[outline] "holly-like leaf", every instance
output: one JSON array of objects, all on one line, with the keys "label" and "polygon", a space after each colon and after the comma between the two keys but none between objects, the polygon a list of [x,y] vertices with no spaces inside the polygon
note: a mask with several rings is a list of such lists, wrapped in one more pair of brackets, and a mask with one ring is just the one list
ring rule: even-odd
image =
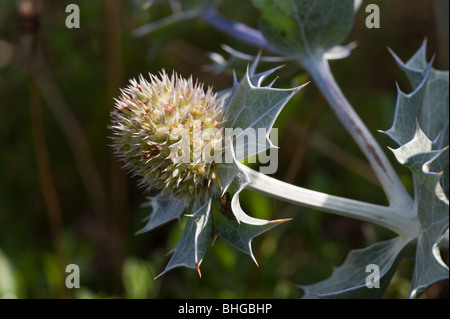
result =
[{"label": "holly-like leaf", "polygon": [[[277,70],[283,66],[281,66],[265,71],[259,73],[255,73],[261,57],[261,52],[255,58],[252,64],[248,68],[246,75],[251,83],[256,87],[261,87],[263,82],[268,76],[272,74]],[[232,97],[233,97],[237,90],[241,85],[243,81],[238,81],[237,77],[235,73],[233,73],[233,84],[231,88],[218,92],[217,97],[224,99],[223,110],[224,114],[226,114],[229,105]],[[272,81],[266,88],[270,88],[273,83]]]},{"label": "holly-like leaf", "polygon": [[265,220],[254,218],[249,216],[242,210],[239,200],[239,194],[250,182],[248,177],[241,169],[242,164],[237,161],[230,143],[226,143],[233,158],[232,163],[226,163],[219,166],[217,172],[218,181],[222,184],[222,193],[220,198],[213,199],[212,211],[213,211],[215,229],[217,234],[238,249],[251,256],[257,265],[257,263],[252,251],[251,243],[253,239],[259,235],[288,220],[289,219],[271,220]]},{"label": "holly-like leaf", "polygon": [[148,206],[152,206],[152,212],[148,218],[148,223],[141,229],[136,233],[139,234],[152,230],[174,219],[178,219],[179,220],[185,208],[182,201],[175,198],[171,198],[168,196],[159,195],[149,198],[149,201],[143,205],[144,207]]},{"label": "holly-like leaf", "polygon": [[240,172],[228,189],[227,196],[223,196],[220,201],[218,200],[213,203],[213,211],[215,224],[217,235],[224,239],[236,248],[251,256],[257,265],[257,263],[252,251],[251,243],[254,238],[263,233],[290,219],[268,220],[264,220],[251,217],[246,214],[242,209],[239,202],[239,193],[249,182],[244,173]]},{"label": "holly-like leaf", "polygon": [[397,265],[401,259],[401,254],[406,248],[408,241],[401,237],[396,238],[382,242],[378,242],[366,248],[351,251],[342,265],[334,269],[333,273],[329,278],[316,284],[300,286],[306,294],[301,298],[308,299],[318,299],[323,298],[330,299],[381,298],[383,295],[396,269]]},{"label": "holly-like leaf", "polygon": [[[405,64],[391,51],[399,67],[405,72],[414,88],[413,92],[407,95],[398,88],[398,99],[395,117],[393,125],[386,133],[400,145],[403,145],[413,139],[416,128],[416,120],[420,128],[430,140],[435,140],[435,149],[442,149],[449,145],[449,75],[448,71],[437,70],[431,67],[431,62],[427,64],[426,57],[426,40],[419,49]],[[441,182],[448,199],[449,195],[448,168],[448,155],[443,154],[438,160],[440,166],[444,173]],[[399,139],[398,132],[406,131],[409,133],[403,133]]]},{"label": "holly-like leaf", "polygon": [[414,298],[419,297],[431,284],[448,278],[448,266],[443,262],[439,252],[438,245],[446,229],[448,229],[449,221],[448,208],[449,202],[439,181],[443,171],[433,171],[436,161],[443,153],[448,152],[448,148],[439,150],[434,150],[433,142],[418,128],[415,136],[412,140],[393,151],[398,161],[410,169],[414,177],[416,208],[421,226],[421,232],[417,241],[416,262],[412,282],[410,296]]},{"label": "holly-like leaf", "polygon": [[279,51],[285,55],[294,56],[303,56],[320,55],[324,54],[335,46],[340,44],[346,37],[350,31],[353,24],[354,12],[354,0],[317,0],[313,1],[307,0],[253,0],[253,3],[262,11],[263,17],[260,23],[260,29],[267,41]]},{"label": "holly-like leaf", "polygon": [[[350,252],[344,263],[334,271],[331,277],[319,283],[302,287],[305,292],[305,298],[373,298],[382,296],[404,252],[408,243],[416,244],[415,265],[411,286],[410,297],[417,298],[432,284],[440,280],[448,279],[448,267],[441,258],[438,246],[449,224],[448,177],[448,72],[434,70],[425,59],[425,45],[405,64],[393,55],[408,76],[414,89],[411,93],[407,94],[398,89],[398,96],[393,126],[386,133],[401,146],[393,151],[397,160],[412,171],[414,182],[414,203],[411,216],[416,216],[420,224],[408,237],[398,237],[388,241],[376,243],[367,248]],[[380,289],[367,289],[365,282],[367,275],[365,269],[370,263],[380,268]]]},{"label": "holly-like leaf", "polygon": [[291,89],[281,89],[271,88],[272,84],[265,86],[261,86],[263,79],[268,75],[274,72],[277,68],[258,74],[254,74],[254,70],[257,62],[256,61],[250,69],[249,69],[238,87],[234,89],[233,94],[226,108],[225,116],[226,122],[226,126],[234,136],[234,148],[236,159],[241,160],[265,151],[273,146],[268,136],[277,117],[283,108],[293,95],[297,93],[304,85]]},{"label": "holly-like leaf", "polygon": [[161,276],[170,270],[174,268],[183,266],[189,268],[196,269],[199,273],[201,275],[199,268],[207,249],[211,243],[212,236],[213,222],[211,207],[211,198],[209,201],[197,210],[196,210],[194,214],[189,216],[181,238],[172,251],[173,255],[170,260],[164,271],[156,277]]},{"label": "holly-like leaf", "polygon": [[428,41],[424,40],[421,46],[411,58],[405,63],[390,49],[389,50],[399,67],[404,71],[408,78],[414,88],[417,88],[426,76],[429,71],[428,67],[431,63],[427,63],[426,52],[427,42]]},{"label": "holly-like leaf", "polygon": [[[449,78],[448,71],[443,71],[437,70],[431,67],[432,62],[426,63],[426,41],[416,53],[407,63],[403,63],[392,51],[392,53],[397,63],[405,72],[414,88],[413,92],[409,94],[405,94],[399,89],[396,114],[396,119],[391,129],[385,132],[401,145],[411,140],[414,136],[416,125],[416,118],[422,131],[433,141],[439,134],[440,139],[439,146],[444,148],[448,143],[449,103],[448,88]],[[403,134],[399,140],[397,131],[405,130],[407,127],[409,134]]]},{"label": "holly-like leaf", "polygon": [[392,126],[386,133],[401,146],[393,151],[398,161],[409,168],[413,174],[414,184],[414,210],[420,222],[420,231],[417,239],[416,260],[411,287],[410,297],[417,298],[432,284],[440,280],[448,279],[448,266],[443,262],[439,252],[439,244],[442,237],[449,226],[449,217],[448,213],[449,205],[449,169],[448,146],[449,138],[448,134],[449,116],[449,76],[448,72],[436,70],[431,67],[431,63],[426,62],[426,42],[408,62],[404,64],[394,53],[394,58],[407,75],[414,89],[409,95],[399,91],[394,122]]},{"label": "holly-like leaf", "polygon": [[[397,97],[396,110],[394,117],[394,122],[391,128],[384,132],[399,145],[402,145],[410,141],[414,136],[416,129],[416,121],[418,120],[417,115],[421,113],[421,108],[423,104],[426,88],[426,78],[423,78],[414,92],[407,94],[401,91],[400,88],[397,89],[398,93]],[[431,67],[431,63],[427,68],[427,75]]]}]

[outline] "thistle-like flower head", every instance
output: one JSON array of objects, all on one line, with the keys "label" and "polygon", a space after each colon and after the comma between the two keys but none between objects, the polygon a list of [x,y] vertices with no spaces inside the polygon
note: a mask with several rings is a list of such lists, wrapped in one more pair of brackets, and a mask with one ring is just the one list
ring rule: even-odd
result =
[{"label": "thistle-like flower head", "polygon": [[218,99],[210,87],[205,91],[202,84],[194,82],[192,78],[186,79],[174,73],[169,77],[163,70],[158,76],[150,75],[149,82],[141,75],[137,81],[133,79],[117,100],[112,115],[113,143],[116,153],[125,162],[124,166],[132,175],[140,177],[140,186],[159,190],[164,194],[172,195],[184,201],[186,205],[194,198],[205,198],[217,191],[215,164],[211,155],[219,153],[222,147],[223,138],[222,119],[222,100]]}]

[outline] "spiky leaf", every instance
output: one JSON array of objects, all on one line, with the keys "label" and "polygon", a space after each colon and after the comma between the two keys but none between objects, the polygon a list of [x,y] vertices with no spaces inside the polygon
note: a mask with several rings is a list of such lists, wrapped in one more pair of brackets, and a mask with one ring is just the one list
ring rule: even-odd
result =
[{"label": "spiky leaf", "polygon": [[414,210],[418,217],[421,228],[417,239],[416,260],[410,293],[410,297],[417,298],[432,284],[440,280],[448,279],[448,266],[442,261],[439,251],[439,243],[446,230],[448,231],[449,217],[448,213],[449,205],[448,160],[449,90],[449,76],[448,71],[444,72],[431,68],[431,63],[426,63],[426,41],[407,63],[403,63],[398,57],[394,55],[397,62],[407,75],[414,89],[412,93],[405,94],[399,90],[395,119],[392,127],[386,132],[401,146],[393,151],[398,161],[409,168],[413,174],[415,202]]},{"label": "spiky leaf", "polygon": [[[404,249],[408,241],[400,237],[397,237],[390,240],[376,243],[366,248],[351,251],[342,265],[334,269],[332,275],[327,279],[316,284],[299,286],[305,291],[304,299],[339,299],[346,298],[350,299],[361,298],[381,298],[386,290],[388,284],[396,270],[396,267],[401,258],[400,254]],[[371,265],[378,267],[379,282],[372,281],[371,275],[375,268],[371,269]],[[376,275],[373,280],[378,279]],[[370,280],[368,284],[368,276]]]},{"label": "spiky leaf", "polygon": [[219,201],[214,201],[213,208],[214,218],[217,235],[221,237],[238,249],[251,256],[253,260],[257,263],[252,251],[251,243],[254,238],[263,233],[288,220],[287,219],[273,220],[264,220],[251,217],[246,214],[242,209],[239,202],[239,194],[244,187],[249,183],[248,179],[241,171],[228,189],[227,195]]},{"label": "spiky leaf", "polygon": [[193,215],[189,216],[181,238],[172,251],[173,255],[165,269],[158,277],[161,276],[168,271],[174,268],[182,266],[198,270],[200,275],[199,268],[207,249],[211,242],[213,225],[213,222],[211,210],[211,200],[210,200],[197,210]]},{"label": "spiky leaf", "polygon": [[277,117],[283,108],[293,95],[297,93],[304,85],[293,89],[275,89],[270,86],[261,86],[262,80],[276,69],[255,75],[251,69],[246,74],[240,84],[235,90],[227,106],[225,116],[226,121],[226,126],[234,136],[234,146],[236,159],[241,160],[265,151],[273,146],[268,137],[270,132]]},{"label": "spiky leaf", "polygon": [[441,168],[437,161],[443,153],[448,152],[448,148],[439,150],[434,150],[434,143],[418,128],[414,138],[409,142],[405,144],[393,151],[398,161],[408,167],[412,172],[414,177],[416,208],[421,226],[421,231],[417,241],[416,262],[410,294],[414,298],[420,296],[427,287],[440,280],[448,278],[448,268],[442,260],[439,251],[438,245],[446,229],[448,229],[449,218],[448,211],[448,200],[439,181],[442,174]]}]

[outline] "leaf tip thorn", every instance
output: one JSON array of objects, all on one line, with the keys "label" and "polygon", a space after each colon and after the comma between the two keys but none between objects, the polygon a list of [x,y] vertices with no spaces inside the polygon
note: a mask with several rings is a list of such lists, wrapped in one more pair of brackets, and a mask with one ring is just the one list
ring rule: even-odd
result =
[{"label": "leaf tip thorn", "polygon": [[273,223],[280,224],[291,220],[294,218],[284,218],[286,219],[282,219],[272,220],[268,222]]}]

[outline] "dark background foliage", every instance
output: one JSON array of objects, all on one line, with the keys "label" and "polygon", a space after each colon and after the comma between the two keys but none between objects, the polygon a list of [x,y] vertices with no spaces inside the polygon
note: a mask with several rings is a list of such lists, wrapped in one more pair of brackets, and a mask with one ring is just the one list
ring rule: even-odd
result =
[{"label": "dark background foliage", "polygon": [[[219,239],[208,251],[202,264],[202,278],[194,271],[181,267],[156,280],[152,279],[163,270],[168,260],[167,255],[181,234],[182,226],[174,222],[149,233],[136,236],[150,210],[140,206],[149,194],[136,187],[137,181],[124,173],[109,146],[107,125],[114,98],[130,78],[165,68],[169,73],[173,69],[185,76],[192,75],[218,91],[232,85],[232,72],[215,75],[204,70],[210,62],[207,52],[222,52],[222,43],[255,56],[258,50],[217,31],[197,18],[171,25],[141,37],[133,36],[132,31],[142,25],[171,15],[171,7],[161,0],[146,10],[142,8],[146,1],[89,0],[69,1],[34,1],[31,10],[23,1],[1,0],[0,8],[0,297],[37,298],[295,298],[302,296],[297,284],[309,284],[326,278],[344,259],[350,249],[365,247],[376,239],[390,238],[394,234],[368,224],[283,203],[246,190],[242,196],[242,206],[249,215],[261,218],[294,218],[254,240],[253,247],[259,268],[250,258]],[[377,0],[381,13],[381,29],[367,29],[364,23],[366,16],[363,3],[348,41],[356,41],[358,45],[349,58],[331,63],[335,76],[343,91],[382,146],[396,146],[376,130],[389,128],[393,119],[397,84],[408,92],[408,83],[388,52],[388,46],[406,61],[427,38],[429,58],[435,53],[435,68],[448,69],[448,1]],[[311,189],[374,203],[385,204],[386,200],[362,154],[336,118],[312,83],[291,100],[277,121],[279,153],[279,168],[274,177]],[[260,14],[249,1],[222,1],[218,9],[222,14],[256,28]],[[386,294],[387,299],[407,297],[413,260],[403,262]],[[278,72],[277,86],[291,87],[310,80],[299,65],[289,64]],[[81,288],[69,290],[64,286],[66,264],[78,264],[81,272]],[[81,16],[80,29],[66,29],[66,6],[72,2],[79,5]],[[448,281],[432,285],[423,298],[448,298]],[[407,188],[412,189],[409,171],[394,163]],[[239,61],[233,66],[238,75],[244,72],[247,62]],[[264,62],[260,69],[276,66]],[[395,163],[393,156],[386,150],[390,159]]]}]

